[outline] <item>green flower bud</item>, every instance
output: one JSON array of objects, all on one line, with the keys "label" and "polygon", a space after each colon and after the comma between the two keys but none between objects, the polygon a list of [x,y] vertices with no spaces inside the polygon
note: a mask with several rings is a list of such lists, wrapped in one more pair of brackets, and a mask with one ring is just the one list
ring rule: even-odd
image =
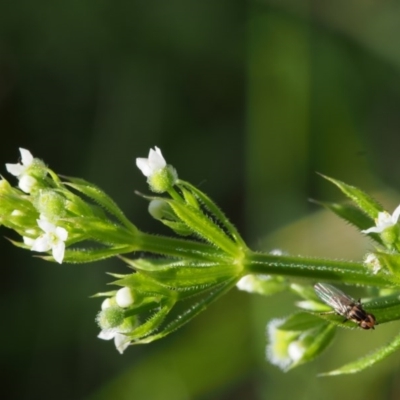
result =
[{"label": "green flower bud", "polygon": [[168,203],[168,202],[162,199],[154,199],[149,202],[148,210],[150,214],[154,219],[159,220],[167,219],[170,220],[177,220],[177,217]]},{"label": "green flower bud", "polygon": [[177,174],[175,169],[171,166],[166,166],[166,167],[153,173],[153,174],[148,177],[147,181],[149,184],[151,190],[156,193],[162,193],[167,191],[173,187],[177,179]]},{"label": "green flower bud", "polygon": [[183,236],[187,236],[193,233],[191,229],[187,227],[187,225],[178,218],[171,207],[168,202],[162,199],[152,199],[149,204],[148,210],[151,216],[170,228],[176,233]]},{"label": "green flower bud", "polygon": [[104,330],[115,328],[120,326],[124,322],[124,318],[125,314],[123,309],[117,306],[111,306],[106,308],[99,312],[96,318],[96,321],[101,329]]},{"label": "green flower bud", "polygon": [[314,359],[330,344],[334,336],[335,331],[335,327],[329,323],[311,320],[309,315],[305,314],[295,314],[285,319],[276,319],[269,322],[267,330],[268,336],[267,356],[270,362],[285,371],[287,371],[297,366]]},{"label": "green flower bud", "polygon": [[52,221],[61,218],[65,215],[66,211],[66,202],[63,196],[53,190],[49,189],[43,189],[45,190],[40,190],[35,200],[35,205],[40,214],[45,215],[48,219]]}]

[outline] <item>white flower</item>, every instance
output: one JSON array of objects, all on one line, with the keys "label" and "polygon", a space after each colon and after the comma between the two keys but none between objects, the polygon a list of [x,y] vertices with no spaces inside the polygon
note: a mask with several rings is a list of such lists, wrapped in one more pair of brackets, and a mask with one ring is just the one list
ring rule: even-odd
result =
[{"label": "white flower", "polygon": [[[65,247],[65,242],[68,238],[68,234],[67,230],[61,227],[57,227],[52,223],[48,221],[42,216],[37,220],[38,226],[45,232],[34,240],[32,245],[31,250],[41,252],[45,252],[51,249],[53,257],[57,262],[61,264],[64,257]],[[24,238],[24,242],[29,245],[31,239]]]},{"label": "white flower", "polygon": [[288,348],[292,342],[298,338],[299,332],[283,331],[278,328],[286,321],[283,319],[273,319],[268,323],[267,328],[267,338],[268,343],[266,349],[266,354],[267,358],[272,364],[277,366],[283,370],[288,370],[294,361],[292,357],[296,353],[293,347],[290,354]]},{"label": "white flower", "polygon": [[26,171],[32,164],[34,159],[32,155],[28,150],[21,148],[18,149],[20,150],[22,165],[21,163],[15,164],[6,164],[6,167],[7,171],[13,175],[18,177],[26,173]]},{"label": "white flower", "polygon": [[20,177],[18,185],[20,189],[26,193],[31,193],[33,187],[36,185],[37,181],[34,177],[31,176],[26,174],[27,175],[23,175]]},{"label": "white flower", "polygon": [[106,329],[102,330],[98,336],[98,338],[105,340],[109,340],[114,339],[114,342],[116,347],[120,354],[122,354],[127,347],[128,347],[130,343],[130,339],[125,335],[123,333],[119,332],[118,328],[113,328],[109,329]]},{"label": "white flower", "polygon": [[29,237],[24,236],[23,238],[24,244],[30,247],[32,247],[35,242],[35,239],[33,239]]},{"label": "white flower", "polygon": [[397,224],[400,214],[400,204],[394,211],[392,215],[385,211],[381,212],[379,212],[378,216],[379,217],[375,219],[376,224],[377,225],[366,230],[362,230],[361,232],[366,234],[371,233],[380,233],[389,228]]},{"label": "white flower", "polygon": [[372,268],[372,272],[373,274],[377,274],[382,268],[382,267],[379,260],[375,254],[371,253],[370,253],[365,257],[364,262],[364,264]]},{"label": "white flower", "polygon": [[301,341],[294,341],[289,344],[287,351],[288,355],[293,362],[296,362],[300,360],[303,356],[306,350],[306,348],[302,345]]},{"label": "white flower", "polygon": [[112,306],[112,302],[111,302],[110,298],[106,298],[102,303],[101,305],[101,309],[104,310],[111,307]]},{"label": "white flower", "polygon": [[129,287],[123,287],[117,291],[115,299],[118,306],[122,308],[125,308],[133,304],[134,300],[131,290]]},{"label": "white flower", "polygon": [[19,178],[19,185],[20,189],[26,193],[30,193],[33,187],[37,183],[36,179],[28,174],[27,172],[33,163],[34,159],[30,151],[22,148],[20,148],[21,159],[22,163],[12,164],[6,164],[6,168],[8,172],[15,176]]},{"label": "white flower", "polygon": [[250,275],[246,275],[239,280],[236,285],[239,290],[246,291],[251,293],[254,291],[254,287],[255,281],[253,275],[249,274]]},{"label": "white flower", "polygon": [[146,177],[149,177],[159,170],[161,170],[167,166],[166,162],[162,154],[160,149],[155,145],[155,150],[150,149],[148,158],[136,158],[136,165],[142,172]]}]

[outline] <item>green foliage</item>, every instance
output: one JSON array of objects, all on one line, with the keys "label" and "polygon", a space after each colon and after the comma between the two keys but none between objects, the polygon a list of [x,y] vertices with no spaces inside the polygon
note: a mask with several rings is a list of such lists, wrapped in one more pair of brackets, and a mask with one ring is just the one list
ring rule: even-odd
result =
[{"label": "green foliage", "polygon": [[[322,178],[323,177],[338,187],[350,200],[354,202],[356,206],[372,219],[377,218],[379,212],[382,212],[383,210],[382,206],[375,200],[373,198],[356,187],[347,184],[343,182],[329,177],[321,174]],[[350,214],[349,217],[352,217],[351,213],[347,212],[346,214]],[[344,217],[346,220],[347,218],[345,215]]]},{"label": "green foliage", "polygon": [[349,363],[339,368],[326,373],[321,373],[320,376],[332,376],[346,374],[351,374],[359,372],[374,365],[375,364],[393,353],[400,348],[400,334],[394,338],[386,345],[365,356],[354,362]]},{"label": "green foliage", "polygon": [[[23,234],[23,243],[13,241],[17,246],[41,252],[52,251],[52,256],[46,255],[41,258],[67,263],[85,263],[118,256],[134,271],[128,274],[109,274],[117,279],[111,284],[118,286],[119,290],[97,294],[106,297],[96,320],[101,329],[99,337],[106,340],[113,339],[120,354],[130,345],[148,343],[162,338],[183,326],[236,285],[239,289],[268,296],[288,289],[304,299],[298,304],[304,311],[281,320],[273,320],[268,327],[268,353],[270,361],[286,371],[313,360],[323,352],[333,340],[338,326],[369,329],[400,318],[400,302],[396,288],[400,279],[400,235],[397,223],[400,213],[400,207],[391,216],[371,197],[357,188],[328,177],[355,205],[320,203],[364,233],[370,234],[381,247],[366,257],[363,263],[285,255],[279,251],[268,253],[255,252],[249,249],[237,230],[213,201],[206,195],[190,184],[178,179],[175,169],[166,163],[160,148],[150,149],[149,158],[137,158],[137,165],[148,179],[150,190],[165,193],[164,197],[142,196],[150,201],[149,213],[176,233],[190,238],[170,238],[143,233],[127,219],[121,210],[107,194],[95,186],[81,179],[69,178],[65,182],[41,162],[36,162],[27,150],[21,148],[22,164],[8,164],[9,172],[17,174],[20,190],[11,187],[6,180],[1,182],[0,215],[4,225]],[[308,281],[332,282],[374,286],[381,289],[390,289],[391,293],[385,295],[381,293],[363,304],[330,285],[316,285],[316,295],[311,288]],[[336,370],[330,374],[348,373],[363,369],[390,354],[398,347],[396,338],[390,345],[357,362]],[[135,252],[149,252],[151,256],[128,258],[121,255]],[[324,309],[317,297],[329,306],[327,312],[320,312]],[[33,162],[35,175],[31,175],[29,164]],[[303,278],[302,282],[291,282],[296,278]],[[83,247],[89,243],[97,245]]]}]

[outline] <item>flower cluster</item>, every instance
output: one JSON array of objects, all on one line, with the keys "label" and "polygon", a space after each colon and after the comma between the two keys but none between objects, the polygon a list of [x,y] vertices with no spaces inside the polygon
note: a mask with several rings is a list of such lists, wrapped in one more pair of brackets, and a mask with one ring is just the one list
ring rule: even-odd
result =
[{"label": "flower cluster", "polygon": [[123,333],[128,333],[134,329],[135,325],[135,317],[125,317],[125,309],[129,308],[134,302],[133,295],[131,289],[127,287],[123,287],[117,291],[113,297],[107,297],[103,302],[101,306],[101,311],[97,317],[97,321],[102,330],[98,336],[100,339],[107,340],[113,339],[117,350],[122,354],[129,345],[130,343],[130,338]]},{"label": "flower cluster", "polygon": [[[46,259],[51,259],[60,264],[64,262],[88,262],[132,251],[132,246],[126,245],[134,239],[137,229],[125,218],[123,214],[108,196],[95,186],[80,179],[72,178],[67,178],[64,182],[40,160],[33,157],[29,150],[21,148],[21,163],[13,164],[6,164],[7,171],[17,177],[19,189],[12,187],[8,181],[2,178],[0,182],[0,223],[5,226],[17,232],[21,237],[22,241],[13,241],[16,245],[36,252],[45,253],[50,252],[51,256],[42,256]],[[87,246],[91,243],[96,243],[96,247],[88,250]],[[84,247],[79,247],[79,243],[85,243]],[[70,249],[65,249],[71,245],[75,246]],[[93,198],[93,202],[88,201]]]},{"label": "flower cluster", "polygon": [[[267,336],[268,342],[266,350],[266,355],[270,362],[285,371],[287,371],[312,360],[322,353],[325,348],[329,345],[334,335],[334,326],[308,314],[295,314],[289,317],[281,319],[274,319],[269,322],[267,328]],[[307,326],[304,322],[307,321]]]},{"label": "flower cluster", "polygon": [[63,200],[55,191],[51,200],[49,196],[50,192],[46,188],[46,183],[48,171],[43,162],[33,157],[28,150],[20,148],[21,163],[13,164],[6,164],[7,171],[18,178],[18,186],[24,193],[12,188],[8,182],[3,178],[0,183],[0,189],[2,200],[0,204],[0,220],[2,224],[14,229],[21,234],[23,241],[21,245],[38,252],[46,252],[51,250],[54,260],[61,264],[63,260],[65,251],[65,243],[68,238],[68,232],[65,228],[56,225],[62,215],[57,215],[55,211]]},{"label": "flower cluster", "polygon": [[[16,232],[19,239],[12,242],[18,247],[45,254],[41,258],[59,263],[85,263],[116,256],[130,268],[128,274],[110,274],[114,279],[115,290],[99,293],[93,297],[105,297],[95,321],[101,329],[98,338],[113,341],[118,351],[122,354],[130,344],[148,343],[166,336],[184,325],[235,286],[247,292],[269,295],[288,290],[303,298],[297,305],[303,310],[286,318],[272,321],[268,327],[267,355],[270,361],[284,370],[288,370],[311,360],[320,354],[332,341],[337,327],[369,328],[400,318],[400,302],[397,288],[400,283],[400,205],[391,215],[369,196],[357,188],[327,177],[334,184],[351,200],[353,204],[320,203],[375,241],[376,248],[359,263],[343,261],[291,256],[281,251],[256,252],[249,249],[237,230],[215,203],[198,188],[179,178],[175,168],[167,164],[159,147],[151,148],[147,158],[136,158],[136,165],[147,179],[152,195],[140,195],[149,201],[149,214],[174,232],[174,236],[161,236],[144,233],[129,221],[111,198],[95,185],[78,178],[66,177],[61,178],[27,150],[20,148],[21,163],[6,164],[6,169],[18,179],[18,187],[13,187],[4,177],[0,181],[0,224]],[[326,297],[314,292],[311,284],[322,281],[316,287],[334,288],[322,283],[333,281],[375,287],[378,296],[362,304],[338,289],[330,289]],[[379,350],[359,362],[336,370],[334,374],[363,369],[381,359],[400,347],[400,334],[390,345]]]},{"label": "flower cluster", "polygon": [[[96,320],[101,330],[99,338],[107,340],[114,339],[117,350],[122,353],[129,344],[146,343],[161,338],[183,325],[200,312],[210,303],[234,286],[243,273],[244,267],[243,261],[247,248],[237,231],[220,210],[206,195],[188,183],[179,179],[175,169],[166,162],[159,147],[150,150],[148,158],[137,158],[136,163],[147,179],[150,189],[157,196],[142,196],[149,200],[149,211],[151,215],[178,234],[179,238],[163,237],[143,233],[133,225],[111,199],[97,187],[81,179],[66,177],[62,179],[26,150],[21,148],[21,164],[7,164],[7,170],[19,179],[18,188],[14,188],[5,180],[1,180],[0,222],[18,233],[22,240],[13,242],[18,246],[38,252],[49,252],[43,258],[61,263],[84,263],[118,255],[134,271],[124,275],[113,275],[119,290],[97,294],[106,297]],[[152,253],[157,258],[124,258],[122,254],[138,252]],[[177,304],[185,302],[182,313],[171,318],[171,311]]]},{"label": "flower cluster", "polygon": [[[155,146],[155,150],[151,149],[148,158],[137,158],[136,163],[138,167],[147,178],[150,189],[155,193],[168,193],[169,197],[149,197],[149,213],[180,236],[197,236],[206,241],[175,239],[142,234],[140,249],[165,256],[161,258],[121,258],[136,272],[125,275],[114,275],[117,279],[114,284],[121,287],[117,292],[99,293],[98,296],[107,295],[97,320],[101,330],[99,337],[106,340],[114,338],[117,349],[122,353],[129,344],[148,343],[165,336],[186,323],[213,301],[234,286],[243,273],[243,266],[240,262],[247,248],[236,230],[212,201],[204,194],[188,183],[178,179],[175,169],[167,164],[159,148]],[[174,317],[170,317],[170,313],[177,303],[186,303],[184,312]],[[122,318],[115,318],[116,314]]]}]

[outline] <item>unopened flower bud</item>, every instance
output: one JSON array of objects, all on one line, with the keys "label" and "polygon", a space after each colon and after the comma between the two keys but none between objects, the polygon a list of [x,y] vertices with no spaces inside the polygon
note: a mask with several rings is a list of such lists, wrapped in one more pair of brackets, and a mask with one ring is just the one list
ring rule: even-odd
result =
[{"label": "unopened flower bud", "polygon": [[154,219],[161,220],[165,218],[172,220],[176,219],[176,217],[173,212],[169,204],[165,201],[161,199],[154,199],[149,202],[148,210],[150,214]]},{"label": "unopened flower bud", "polygon": [[108,308],[112,306],[112,302],[111,302],[110,298],[107,298],[102,302],[101,307],[102,310],[106,310]]},{"label": "unopened flower bud", "polygon": [[134,300],[131,289],[128,287],[124,287],[118,290],[115,298],[116,302],[119,307],[124,308],[129,307],[132,303],[133,305]]},{"label": "unopened flower bud", "polygon": [[107,307],[98,313],[96,320],[100,328],[103,330],[111,329],[119,326],[123,323],[124,319],[124,310],[117,306],[111,306]]},{"label": "unopened flower bud", "polygon": [[40,214],[45,215],[50,221],[55,220],[62,218],[65,214],[65,199],[59,194],[53,190],[41,190],[39,193],[35,202],[36,207]]}]

